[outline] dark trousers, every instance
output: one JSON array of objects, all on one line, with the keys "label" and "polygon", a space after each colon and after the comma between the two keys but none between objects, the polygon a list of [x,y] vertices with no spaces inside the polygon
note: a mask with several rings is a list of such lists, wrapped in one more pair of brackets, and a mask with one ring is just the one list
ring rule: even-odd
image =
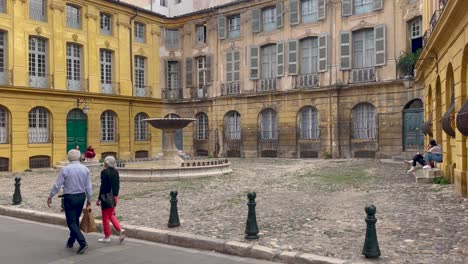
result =
[{"label": "dark trousers", "polygon": [[417,154],[413,157],[412,162],[412,166],[415,167],[417,162],[418,163],[422,165],[420,166],[424,166],[425,164],[424,156],[420,154]]},{"label": "dark trousers", "polygon": [[85,193],[78,194],[64,194],[64,206],[67,224],[70,231],[70,236],[68,240],[68,245],[72,245],[75,243],[75,239],[81,246],[87,245],[86,241],[80,229],[79,224],[79,218],[82,212],[86,197]]}]

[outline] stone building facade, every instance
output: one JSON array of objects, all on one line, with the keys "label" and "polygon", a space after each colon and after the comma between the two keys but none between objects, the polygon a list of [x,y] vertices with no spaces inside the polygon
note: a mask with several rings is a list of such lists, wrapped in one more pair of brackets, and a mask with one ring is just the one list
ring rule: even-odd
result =
[{"label": "stone building facade", "polygon": [[445,0],[431,1],[427,0],[423,2],[424,8],[424,48],[419,61],[417,69],[418,80],[424,83],[425,105],[425,132],[428,137],[436,140],[443,148],[443,162],[441,166],[443,173],[454,185],[456,192],[464,196],[468,195],[467,187],[468,146],[467,142],[468,112],[467,94],[468,62],[468,17],[465,12],[468,8],[468,2],[461,0]]}]

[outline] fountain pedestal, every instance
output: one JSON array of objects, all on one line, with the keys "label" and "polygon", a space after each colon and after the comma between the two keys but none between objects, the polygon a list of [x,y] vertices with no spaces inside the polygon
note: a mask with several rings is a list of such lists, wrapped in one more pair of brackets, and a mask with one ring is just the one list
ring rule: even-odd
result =
[{"label": "fountain pedestal", "polygon": [[163,143],[162,155],[161,159],[158,161],[158,165],[162,167],[169,168],[180,168],[183,161],[183,160],[179,155],[179,151],[176,146],[175,143],[175,135],[177,130],[175,129],[164,129],[165,137],[166,141],[164,145]]}]

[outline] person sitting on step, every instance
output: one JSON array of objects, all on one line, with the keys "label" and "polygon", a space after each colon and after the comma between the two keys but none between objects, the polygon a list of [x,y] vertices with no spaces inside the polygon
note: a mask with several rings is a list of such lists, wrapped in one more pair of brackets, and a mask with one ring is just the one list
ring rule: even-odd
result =
[{"label": "person sitting on step", "polygon": [[[442,150],[440,146],[436,144],[436,140],[430,140],[425,156],[418,152],[412,159],[413,160],[406,160],[405,162],[410,164],[413,166],[409,169],[407,173],[413,172],[416,168],[417,163],[421,164],[422,167],[426,169],[430,168],[434,166],[432,161],[441,162],[442,162]],[[433,164],[431,165],[428,164]]]}]

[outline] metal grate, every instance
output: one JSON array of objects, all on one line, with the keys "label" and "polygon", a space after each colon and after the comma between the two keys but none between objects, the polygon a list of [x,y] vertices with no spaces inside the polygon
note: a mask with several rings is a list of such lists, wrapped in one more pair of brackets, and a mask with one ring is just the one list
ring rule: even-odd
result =
[{"label": "metal grate", "polygon": [[300,154],[300,158],[318,158],[318,152],[316,151],[301,151]]},{"label": "metal grate", "polygon": [[0,171],[9,171],[9,159],[7,158],[0,158]]},{"label": "metal grate", "polygon": [[227,157],[236,157],[240,158],[241,157],[241,153],[240,150],[230,149],[232,150],[228,150],[226,153]]},{"label": "metal grate", "polygon": [[143,151],[136,151],[135,154],[135,159],[139,159],[148,158],[149,156],[149,152],[147,151],[141,150]]},{"label": "metal grate", "polygon": [[374,151],[363,150],[361,151],[355,151],[354,154],[354,158],[375,158],[376,156],[376,152]]},{"label": "metal grate", "polygon": [[261,157],[273,158],[277,157],[277,151],[275,150],[264,150],[262,151],[261,152]]},{"label": "metal grate", "polygon": [[50,157],[48,156],[34,156],[29,158],[29,167],[30,169],[41,168],[47,168],[51,167],[50,164]]},{"label": "metal grate", "polygon": [[112,156],[117,159],[116,153],[114,152],[105,152],[101,154],[101,159],[103,160],[108,156]]}]

